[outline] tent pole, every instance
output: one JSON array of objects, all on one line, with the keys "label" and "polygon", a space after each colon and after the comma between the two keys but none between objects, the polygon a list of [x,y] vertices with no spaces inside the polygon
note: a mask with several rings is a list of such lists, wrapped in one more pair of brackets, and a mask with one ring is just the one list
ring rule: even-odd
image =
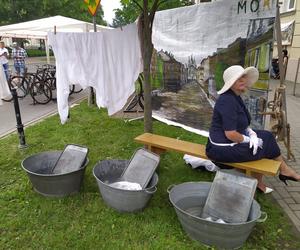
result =
[{"label": "tent pole", "polygon": [[50,54],[48,42],[47,38],[46,37],[45,42],[46,54],[47,60],[47,64],[50,64]]}]

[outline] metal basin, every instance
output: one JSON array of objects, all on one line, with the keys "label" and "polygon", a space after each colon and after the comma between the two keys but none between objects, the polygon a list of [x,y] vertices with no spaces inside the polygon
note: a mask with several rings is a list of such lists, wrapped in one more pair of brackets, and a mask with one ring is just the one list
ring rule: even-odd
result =
[{"label": "metal basin", "polygon": [[22,161],[21,166],[26,172],[32,184],[35,191],[45,196],[52,197],[62,197],[73,194],[79,192],[83,179],[85,171],[87,165],[89,160],[87,159],[83,166],[79,169],[75,171],[69,173],[61,174],[51,174],[52,168],[56,162],[62,151],[52,151],[48,152],[44,152],[33,155],[28,157]]},{"label": "metal basin", "polygon": [[247,222],[237,223],[231,223],[223,224],[201,218],[202,211],[204,206],[211,186],[211,182],[188,182],[173,186],[169,191],[169,199],[173,205],[177,214],[177,216],[184,230],[189,236],[191,238],[207,245],[216,246],[223,249],[235,249],[241,247],[247,239],[256,223],[261,218],[261,213],[259,204],[254,199],[251,207],[249,216]]},{"label": "metal basin", "polygon": [[129,163],[129,160],[104,160],[96,164],[93,170],[94,177],[95,177],[102,197],[106,204],[120,212],[137,212],[143,210],[152,196],[157,190],[156,186],[158,182],[158,176],[155,172],[150,182],[146,188],[141,190],[125,190],[116,188],[109,185],[109,184],[119,180],[124,170]]}]

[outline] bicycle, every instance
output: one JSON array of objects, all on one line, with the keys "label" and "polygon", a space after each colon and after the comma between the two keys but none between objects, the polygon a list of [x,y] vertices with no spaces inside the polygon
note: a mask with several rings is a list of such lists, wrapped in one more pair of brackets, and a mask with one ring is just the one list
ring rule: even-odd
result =
[{"label": "bicycle", "polygon": [[30,72],[29,76],[31,80],[30,79],[30,84],[29,91],[32,98],[34,102],[34,104],[38,103],[39,104],[45,104],[49,103],[52,99],[52,89],[50,83],[47,82],[45,78],[46,78],[47,72],[47,68],[41,68],[39,66],[35,74]]},{"label": "bicycle", "polygon": [[[9,74],[9,78],[7,82],[10,90],[10,92],[13,88],[16,89],[17,97],[20,98],[24,98],[29,92],[29,88],[30,84],[28,80],[27,80],[25,76],[21,76]],[[8,98],[1,99],[6,102],[11,102],[13,99],[13,97],[10,97]]]}]

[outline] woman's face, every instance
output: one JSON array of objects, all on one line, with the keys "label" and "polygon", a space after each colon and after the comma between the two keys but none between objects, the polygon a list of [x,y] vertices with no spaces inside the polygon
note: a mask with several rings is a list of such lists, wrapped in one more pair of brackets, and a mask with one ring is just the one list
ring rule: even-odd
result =
[{"label": "woman's face", "polygon": [[245,92],[248,88],[248,80],[247,75],[244,75],[242,76],[235,82],[231,88],[234,92],[241,92],[239,93]]}]

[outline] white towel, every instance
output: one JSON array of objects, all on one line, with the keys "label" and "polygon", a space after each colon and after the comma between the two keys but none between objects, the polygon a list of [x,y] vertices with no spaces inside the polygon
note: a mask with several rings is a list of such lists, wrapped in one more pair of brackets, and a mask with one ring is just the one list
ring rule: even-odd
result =
[{"label": "white towel", "polygon": [[209,171],[214,172],[220,169],[212,162],[212,161],[200,158],[185,154],[183,158],[185,160],[186,164],[190,164],[191,165],[193,169],[197,168],[201,166],[203,166]]},{"label": "white towel", "polygon": [[120,110],[125,105],[128,98],[134,91],[135,87],[134,83],[142,69],[142,63],[137,25],[135,23],[126,26],[121,29],[115,29],[102,31],[94,33],[59,33],[55,34],[51,32],[48,33],[49,44],[51,45],[56,59],[57,98],[58,109],[62,124],[66,122],[68,115],[68,103],[69,85],[74,84],[79,84],[82,88],[93,87],[96,91],[96,101],[98,107],[107,107],[109,116]]},{"label": "white towel", "polygon": [[131,182],[123,181],[119,181],[121,182],[115,182],[110,184],[110,186],[115,188],[127,190],[142,190],[142,188],[140,184]]}]

